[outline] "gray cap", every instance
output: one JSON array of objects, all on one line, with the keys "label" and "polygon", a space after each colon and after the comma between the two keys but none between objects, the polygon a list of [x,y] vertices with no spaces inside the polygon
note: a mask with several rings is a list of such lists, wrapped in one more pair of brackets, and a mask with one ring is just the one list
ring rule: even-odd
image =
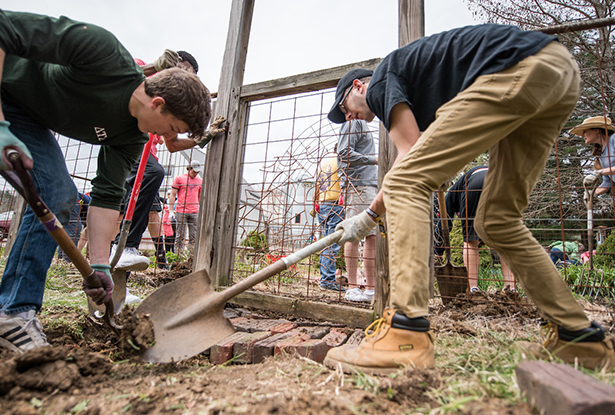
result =
[{"label": "gray cap", "polygon": [[201,164],[199,161],[195,160],[194,160],[190,162],[190,167],[197,172],[201,172]]},{"label": "gray cap", "polygon": [[344,97],[344,93],[348,87],[352,84],[355,79],[359,79],[373,75],[373,71],[371,70],[361,68],[357,68],[351,70],[342,77],[338,83],[335,98],[334,104],[328,114],[328,117],[332,122],[340,124],[346,122],[346,119],[339,106]]}]

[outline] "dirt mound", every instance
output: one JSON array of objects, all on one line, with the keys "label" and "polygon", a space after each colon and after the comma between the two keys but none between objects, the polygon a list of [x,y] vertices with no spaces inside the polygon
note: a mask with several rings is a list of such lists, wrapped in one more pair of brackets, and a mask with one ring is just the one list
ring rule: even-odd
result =
[{"label": "dirt mound", "polygon": [[521,296],[517,293],[508,290],[506,291],[497,291],[490,293],[482,291],[466,294],[459,294],[446,305],[437,310],[438,313],[447,312],[451,312],[453,319],[461,319],[454,317],[460,313],[466,318],[478,316],[491,317],[509,317],[516,316],[528,319],[536,319],[541,318],[541,313],[525,296]]},{"label": "dirt mound", "polygon": [[106,372],[108,372],[112,365],[111,361],[103,355],[92,353],[79,349],[71,349],[64,347],[44,347],[27,352],[22,355],[18,355],[7,361],[0,363],[0,394],[18,395],[23,390],[37,390],[50,392],[56,390],[66,391],[72,386],[80,388],[104,380]]}]

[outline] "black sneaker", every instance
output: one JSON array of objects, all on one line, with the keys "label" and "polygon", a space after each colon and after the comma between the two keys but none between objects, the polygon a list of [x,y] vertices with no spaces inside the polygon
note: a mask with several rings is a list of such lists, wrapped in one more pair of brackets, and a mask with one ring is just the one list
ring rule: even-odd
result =
[{"label": "black sneaker", "polygon": [[321,290],[325,290],[338,291],[345,292],[346,288],[335,282],[331,281],[320,282],[319,286]]}]

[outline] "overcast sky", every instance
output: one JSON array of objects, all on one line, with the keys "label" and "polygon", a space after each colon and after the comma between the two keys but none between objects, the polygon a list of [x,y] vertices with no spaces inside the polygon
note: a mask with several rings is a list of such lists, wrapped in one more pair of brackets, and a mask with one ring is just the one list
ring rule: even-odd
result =
[{"label": "overcast sky", "polygon": [[[244,83],[248,84],[332,67],[384,56],[397,46],[397,0],[387,0],[376,2],[372,0],[256,0],[248,53]],[[2,0],[1,7],[8,10],[25,11],[56,16],[62,15],[102,26],[114,33],[133,55],[152,63],[165,48],[190,51],[200,64],[199,76],[211,91],[217,91],[230,14],[231,0],[106,0],[102,1],[70,0]],[[427,34],[476,23],[462,0],[427,0],[425,7]]]}]

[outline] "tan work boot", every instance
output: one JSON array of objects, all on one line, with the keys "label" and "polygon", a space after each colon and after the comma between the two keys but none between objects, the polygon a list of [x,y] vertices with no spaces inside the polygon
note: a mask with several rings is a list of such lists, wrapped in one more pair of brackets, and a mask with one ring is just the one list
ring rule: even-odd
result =
[{"label": "tan work boot", "polygon": [[[424,331],[415,331],[395,327],[403,326],[404,321],[410,322],[417,319],[411,319],[397,312],[397,320],[402,322],[402,325],[392,320],[396,314],[394,309],[385,309],[384,317],[371,324],[366,330],[366,338],[357,346],[346,345],[331,349],[324,360],[324,364],[333,369],[337,368],[340,363],[345,373],[354,373],[358,371],[373,375],[385,375],[395,372],[402,367],[408,365],[415,367],[435,367],[434,354],[433,335],[429,328],[429,321],[422,319],[427,325],[419,328]],[[371,328],[374,331],[368,332]]]},{"label": "tan work boot", "polygon": [[[615,366],[615,338],[605,338],[603,327],[592,321],[592,326],[578,332],[571,332],[559,327],[555,323],[550,323],[542,329],[546,332],[545,340],[543,344],[528,342],[517,342],[516,344],[524,353],[528,353],[539,359],[548,359],[554,356],[560,359],[565,363],[574,364],[578,361],[578,365],[591,370],[604,368],[608,371],[612,370]],[[570,336],[566,333],[580,333],[586,332],[580,336],[580,340],[575,340],[574,336]],[[568,341],[561,338],[566,337]]]}]

